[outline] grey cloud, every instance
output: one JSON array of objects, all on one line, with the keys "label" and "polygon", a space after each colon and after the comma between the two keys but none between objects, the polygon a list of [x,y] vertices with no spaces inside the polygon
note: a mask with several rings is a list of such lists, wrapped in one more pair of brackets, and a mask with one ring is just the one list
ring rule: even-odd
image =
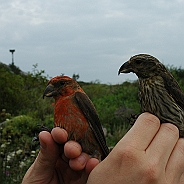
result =
[{"label": "grey cloud", "polygon": [[133,79],[137,78],[133,75],[125,75],[117,76],[117,71],[120,65],[131,56],[138,53],[148,53],[157,57],[167,65],[182,66],[184,55],[183,51],[184,43],[183,23],[184,19],[184,15],[183,11],[184,5],[184,1],[180,0],[169,1],[163,0],[140,1],[132,0],[128,1],[116,0],[102,0],[89,1],[75,0],[62,1],[56,0],[52,1],[44,0],[46,1],[31,0],[26,1],[20,0],[11,0],[0,3],[1,12],[0,13],[0,22],[1,26],[0,33],[0,61],[4,62],[8,64],[11,60],[9,49],[13,47],[16,49],[15,56],[15,63],[23,70],[30,71],[33,64],[38,63],[38,67],[45,70],[48,75],[52,76],[64,73],[71,76],[74,72],[81,76],[81,80],[90,81],[98,79],[104,83],[118,83],[128,78]]}]

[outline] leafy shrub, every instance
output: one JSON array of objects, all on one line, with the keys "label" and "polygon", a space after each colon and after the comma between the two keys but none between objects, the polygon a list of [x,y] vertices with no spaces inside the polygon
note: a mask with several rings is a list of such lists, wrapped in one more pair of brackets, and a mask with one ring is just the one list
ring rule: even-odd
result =
[{"label": "leafy shrub", "polygon": [[[25,73],[21,71],[16,72],[11,70],[11,67],[6,66],[0,62],[0,84],[1,88],[0,93],[0,109],[1,113],[0,118],[0,163],[2,167],[0,167],[0,179],[1,183],[21,183],[22,178],[28,168],[34,160],[38,152],[38,144],[33,144],[32,139],[41,127],[37,125],[44,125],[49,128],[52,128],[54,120],[53,113],[53,98],[42,100],[42,95],[47,83],[49,77],[45,75],[44,71],[37,70],[37,65],[34,64],[32,72]],[[128,117],[129,118],[131,114],[136,114],[140,113],[140,107],[138,97],[138,82],[125,82],[121,84],[112,85],[104,84],[100,84],[99,80],[87,83],[82,81],[78,82],[93,102],[96,108],[102,124],[107,130],[107,140],[108,146],[114,146],[124,135],[130,128]],[[173,75],[177,80],[184,91],[184,71],[183,69],[170,66],[169,69]],[[72,76],[78,80],[79,74]]]},{"label": "leafy shrub", "polygon": [[[37,146],[32,143],[32,140],[38,130],[38,122],[29,116],[21,115],[6,121],[0,124],[0,149],[1,147],[0,156],[0,160],[2,168],[0,170],[0,174],[2,183],[21,183],[22,178],[27,170],[28,168],[32,163],[36,157],[38,151]],[[19,168],[21,169],[16,169]]]}]

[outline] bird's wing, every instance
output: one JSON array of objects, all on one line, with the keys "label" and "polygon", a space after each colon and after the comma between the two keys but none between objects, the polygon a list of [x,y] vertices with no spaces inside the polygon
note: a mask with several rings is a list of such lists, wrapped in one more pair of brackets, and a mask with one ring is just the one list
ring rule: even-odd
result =
[{"label": "bird's wing", "polygon": [[75,95],[76,100],[80,108],[84,114],[88,121],[95,135],[95,136],[99,143],[106,157],[108,155],[109,151],[108,147],[107,147],[105,138],[99,118],[96,112],[95,108],[93,104],[86,94],[81,92],[76,92]]},{"label": "bird's wing", "polygon": [[163,73],[162,75],[161,73],[163,80],[164,78],[164,84],[166,88],[169,93],[174,99],[179,106],[183,109],[184,109],[184,94],[178,83],[170,73],[169,74],[167,73]]}]

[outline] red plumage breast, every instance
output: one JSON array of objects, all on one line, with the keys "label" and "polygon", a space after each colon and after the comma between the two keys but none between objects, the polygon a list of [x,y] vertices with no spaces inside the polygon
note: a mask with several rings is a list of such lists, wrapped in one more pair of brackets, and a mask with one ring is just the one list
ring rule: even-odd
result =
[{"label": "red plumage breast", "polygon": [[54,110],[55,126],[58,126],[65,129],[68,133],[69,135],[69,139],[77,140],[79,141],[84,138],[85,133],[92,130],[89,127],[89,126],[88,122],[80,108],[78,106],[75,100],[73,95],[65,97],[62,98],[62,97],[56,100],[55,108]]}]

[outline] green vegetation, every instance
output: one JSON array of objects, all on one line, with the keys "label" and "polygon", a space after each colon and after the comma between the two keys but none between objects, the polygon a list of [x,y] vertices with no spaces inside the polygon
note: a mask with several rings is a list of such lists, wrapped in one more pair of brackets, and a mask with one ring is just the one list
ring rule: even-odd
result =
[{"label": "green vegetation", "polygon": [[[47,83],[49,77],[45,75],[45,71],[39,71],[36,64],[33,67],[32,72],[24,73],[16,65],[11,65],[7,66],[1,63],[0,64],[0,84],[1,88],[0,93],[0,165],[2,166],[0,169],[0,179],[1,183],[20,183],[28,167],[29,167],[36,157],[40,146],[32,141],[33,137],[38,133],[41,125],[51,128],[53,127],[53,100],[49,98],[50,99],[42,100],[42,95]],[[81,86],[93,102],[96,108],[103,126],[107,131],[106,137],[108,146],[110,147],[115,145],[124,135],[130,127],[128,118],[133,114],[140,113],[140,108],[138,100],[138,82],[136,81],[131,83],[127,82],[120,84],[113,85],[101,84],[97,81],[87,83],[80,81],[78,81]],[[184,91],[184,71],[183,69],[170,66],[168,68],[177,80]],[[79,74],[73,74],[73,78],[79,80]]]}]

